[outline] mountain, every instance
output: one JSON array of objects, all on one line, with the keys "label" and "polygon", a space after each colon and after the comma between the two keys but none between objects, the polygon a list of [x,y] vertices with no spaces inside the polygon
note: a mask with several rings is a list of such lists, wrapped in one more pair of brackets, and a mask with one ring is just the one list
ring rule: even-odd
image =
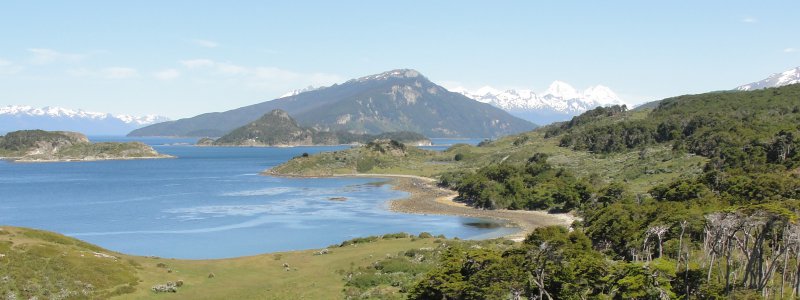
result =
[{"label": "mountain", "polygon": [[431,137],[496,137],[533,129],[536,125],[515,117],[500,109],[449,91],[429,80],[415,70],[400,69],[350,80],[346,82],[240,108],[223,112],[202,114],[191,118],[151,125],[131,132],[130,136],[221,136],[236,128],[244,125],[275,109],[281,109],[292,115],[301,126],[311,127],[321,131],[343,131],[372,134],[396,131],[412,131]]},{"label": "mountain", "polygon": [[6,106],[0,108],[0,133],[28,129],[58,130],[65,131],[76,131],[85,133],[89,135],[124,135],[133,130],[148,125],[170,120],[165,117],[153,115],[142,116],[120,115],[114,115],[107,113],[92,112],[56,107],[35,108],[30,106]]},{"label": "mountain", "polygon": [[781,73],[776,73],[763,80],[739,86],[735,90],[746,91],[775,87],[778,87],[793,84],[800,83],[800,66],[792,69],[785,71]]},{"label": "mountain", "polygon": [[574,116],[599,106],[621,105],[625,104],[610,88],[600,85],[594,86],[580,92],[565,82],[554,81],[547,90],[538,95],[531,90],[525,89],[517,90],[513,89],[503,91],[487,86],[475,91],[470,91],[464,88],[455,88],[451,91],[459,93],[483,103],[487,103],[507,111],[513,115],[538,124],[547,124],[558,121],[565,121]]},{"label": "mountain", "polygon": [[[238,128],[214,141],[209,145],[220,146],[296,146],[331,145],[361,143],[367,143],[376,139],[393,139],[400,142],[418,145],[430,145],[430,140],[417,133],[407,132],[399,132],[383,133],[379,135],[357,134],[341,131],[320,131],[313,128],[300,126],[286,111],[275,109],[257,120]],[[199,141],[198,145],[208,146],[210,142],[206,139]]]}]

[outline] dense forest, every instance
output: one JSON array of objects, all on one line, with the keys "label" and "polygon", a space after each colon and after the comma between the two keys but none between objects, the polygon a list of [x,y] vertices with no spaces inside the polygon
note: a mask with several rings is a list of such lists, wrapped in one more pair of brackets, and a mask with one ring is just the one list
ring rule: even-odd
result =
[{"label": "dense forest", "polygon": [[582,219],[569,228],[551,227],[537,229],[522,245],[508,249],[486,249],[479,251],[451,246],[444,251],[437,266],[425,274],[409,293],[416,299],[733,299],[793,299],[800,296],[800,120],[800,84],[785,87],[745,92],[721,92],[677,97],[663,100],[643,118],[630,118],[631,112],[622,106],[595,109],[565,122],[542,128],[546,138],[558,140],[560,147],[599,154],[644,151],[652,145],[669,145],[674,152],[697,155],[709,158],[701,174],[681,177],[669,183],[651,186],[647,193],[631,193],[624,182],[598,184],[590,178],[582,178],[548,164],[546,155],[534,155],[524,164],[502,162],[470,171],[448,173],[441,176],[440,184],[458,191],[460,200],[476,207],[486,208],[574,210]]}]

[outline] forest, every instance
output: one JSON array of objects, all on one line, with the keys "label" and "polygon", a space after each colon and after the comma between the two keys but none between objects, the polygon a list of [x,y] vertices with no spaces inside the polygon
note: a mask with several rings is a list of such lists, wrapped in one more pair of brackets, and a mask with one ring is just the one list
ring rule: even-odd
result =
[{"label": "forest", "polygon": [[426,273],[409,292],[416,299],[784,299],[800,298],[800,149],[800,84],[746,92],[719,92],[664,99],[644,118],[632,119],[626,106],[595,109],[565,122],[544,127],[545,139],[556,139],[563,148],[600,154],[642,151],[653,145],[669,145],[674,152],[698,155],[708,159],[700,175],[683,176],[669,183],[651,186],[647,193],[631,193],[623,181],[598,184],[589,178],[582,178],[547,163],[547,155],[535,154],[523,164],[499,163],[469,171],[445,173],[440,178],[440,185],[459,191],[458,200],[483,209],[547,209],[557,211],[572,211],[582,218],[569,228],[549,227],[536,229],[520,246],[504,249],[447,247],[435,268]]}]

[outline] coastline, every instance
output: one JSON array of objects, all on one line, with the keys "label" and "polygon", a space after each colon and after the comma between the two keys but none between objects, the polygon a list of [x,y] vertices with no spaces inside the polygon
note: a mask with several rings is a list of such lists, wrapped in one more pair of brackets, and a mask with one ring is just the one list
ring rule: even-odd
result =
[{"label": "coastline", "polygon": [[415,214],[430,214],[447,215],[498,220],[504,221],[506,225],[521,229],[513,234],[505,235],[504,238],[516,241],[521,241],[536,228],[545,226],[558,225],[569,227],[577,219],[574,215],[567,213],[554,214],[543,211],[508,210],[504,209],[492,210],[478,209],[453,200],[457,194],[456,192],[436,186],[436,179],[412,175],[388,174],[340,174],[325,176],[299,176],[276,174],[268,170],[260,174],[274,176],[306,178],[343,177],[354,177],[387,178],[393,189],[408,192],[409,196],[404,198],[391,200],[389,204],[389,210],[396,212]]},{"label": "coastline", "polygon": [[0,160],[3,160],[14,163],[42,163],[65,162],[91,162],[100,161],[123,160],[137,160],[160,159],[169,159],[178,158],[175,156],[161,154],[163,155],[148,157],[125,157],[103,158],[77,159],[29,159],[14,157],[0,157]]}]

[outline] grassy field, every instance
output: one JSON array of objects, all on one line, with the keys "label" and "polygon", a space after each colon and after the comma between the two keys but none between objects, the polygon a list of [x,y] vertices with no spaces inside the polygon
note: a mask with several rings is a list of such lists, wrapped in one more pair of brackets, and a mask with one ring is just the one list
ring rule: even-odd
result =
[{"label": "grassy field", "polygon": [[[271,170],[274,174],[309,176],[322,176],[340,174],[398,174],[424,176],[434,178],[445,172],[474,170],[484,166],[503,162],[522,163],[536,153],[549,154],[548,163],[570,170],[579,177],[586,178],[597,184],[607,184],[613,181],[624,182],[633,193],[644,193],[652,186],[670,182],[681,176],[693,176],[700,173],[707,159],[699,156],[675,152],[667,145],[656,145],[630,152],[609,154],[597,154],[584,151],[576,151],[563,147],[559,147],[559,138],[545,138],[544,130],[536,130],[517,135],[509,136],[477,146],[463,145],[455,145],[446,151],[440,152],[420,150],[414,147],[408,147],[402,152],[375,151],[365,146],[346,150],[295,158]],[[631,112],[623,118],[603,122],[614,122],[644,118],[649,110]]]},{"label": "grassy field", "polygon": [[[339,299],[344,297],[345,275],[348,271],[366,268],[387,257],[397,257],[408,250],[433,249],[446,240],[431,238],[378,238],[373,241],[329,248],[329,254],[317,254],[321,249],[266,254],[246,257],[214,260],[186,260],[133,256],[113,252],[58,234],[30,229],[4,226],[0,232],[0,291],[3,297],[16,292],[19,299],[27,299],[34,296],[41,298],[58,298],[59,293],[72,298],[79,298],[150,299]],[[169,282],[182,282],[176,293],[154,293],[151,287]],[[397,297],[402,296],[388,288]]]}]

